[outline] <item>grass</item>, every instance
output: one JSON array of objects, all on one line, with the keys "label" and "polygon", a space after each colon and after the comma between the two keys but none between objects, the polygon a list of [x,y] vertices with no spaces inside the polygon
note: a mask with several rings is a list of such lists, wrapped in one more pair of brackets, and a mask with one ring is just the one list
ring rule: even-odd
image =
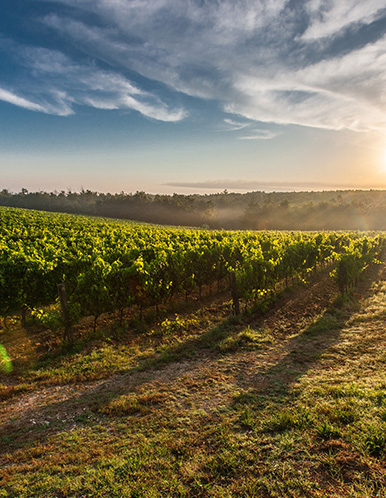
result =
[{"label": "grass", "polygon": [[13,373],[2,374],[0,416],[3,425],[0,434],[0,497],[218,497],[386,497],[386,363],[383,309],[386,297],[386,283],[379,279],[371,289],[361,289],[362,297],[329,302],[299,331],[295,326],[302,318],[302,311],[294,304],[298,314],[281,316],[288,334],[279,337],[274,328],[274,317],[249,314],[238,319],[229,318],[229,304],[162,319],[141,332],[129,328],[110,340],[108,332],[81,342],[73,351],[46,353],[45,358],[31,353],[31,361],[16,362]]},{"label": "grass", "polygon": [[262,348],[266,345],[271,344],[273,340],[268,331],[262,330],[253,330],[248,326],[239,332],[238,332],[227,337],[218,344],[218,348],[221,353],[231,353],[240,350],[257,350]]}]

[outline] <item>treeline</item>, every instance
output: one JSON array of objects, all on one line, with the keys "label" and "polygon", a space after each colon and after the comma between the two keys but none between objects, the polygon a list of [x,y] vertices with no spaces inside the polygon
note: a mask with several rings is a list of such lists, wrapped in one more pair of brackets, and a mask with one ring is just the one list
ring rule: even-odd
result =
[{"label": "treeline", "polygon": [[17,193],[11,193],[5,189],[0,192],[0,205],[8,207],[15,207],[47,211],[89,215],[123,219],[127,219],[150,223],[193,226],[201,226],[210,222],[210,206],[204,201],[200,203],[190,196],[180,195],[175,194],[171,196],[165,195],[153,195],[142,192],[137,192],[133,194],[120,193],[116,194],[100,193],[82,189],[80,192],[64,191],[56,192],[29,192],[25,188]]},{"label": "treeline", "polygon": [[220,193],[207,195],[183,195],[179,194],[167,195],[154,195],[143,192],[127,193],[101,193],[83,189],[79,192],[65,191],[43,192],[30,192],[23,188],[20,192],[14,193],[4,189],[0,193],[0,205],[48,211],[126,219],[159,224],[193,226],[214,228],[259,230],[263,229],[302,230],[386,230],[386,191],[358,191],[354,190],[315,192],[252,192],[243,194],[224,191]]}]

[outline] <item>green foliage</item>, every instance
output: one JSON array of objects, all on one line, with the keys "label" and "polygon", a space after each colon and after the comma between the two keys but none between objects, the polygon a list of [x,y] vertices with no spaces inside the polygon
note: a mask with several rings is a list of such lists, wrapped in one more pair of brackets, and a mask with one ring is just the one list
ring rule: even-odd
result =
[{"label": "green foliage", "polygon": [[280,433],[291,429],[297,427],[297,420],[296,416],[292,411],[288,410],[283,410],[277,414],[267,421],[266,425],[266,429],[270,432],[278,432]]},{"label": "green foliage", "polygon": [[170,334],[174,335],[179,334],[187,330],[197,327],[199,323],[198,319],[193,318],[189,319],[185,319],[179,315],[175,313],[174,319],[167,318],[160,323],[156,330],[152,330],[149,335],[157,335],[166,336]]},{"label": "green foliage", "polygon": [[385,453],[386,449],[386,434],[384,426],[379,426],[371,425],[366,435],[364,440],[365,446],[367,450],[370,454],[375,456],[379,456],[384,453]]},{"label": "green foliage", "polygon": [[39,308],[41,309],[33,309],[31,312],[31,316],[35,319],[40,323],[44,325],[53,331],[56,331],[62,324],[61,316],[58,310],[46,310]]},{"label": "green foliage", "polygon": [[[375,260],[382,246],[382,238],[350,233],[249,232],[231,232],[162,228],[74,216],[43,213],[0,207],[0,316],[26,309],[39,309],[56,301],[58,284],[65,282],[70,313],[74,321],[80,316],[91,315],[96,319],[103,313],[120,310],[135,305],[141,308],[164,305],[175,295],[185,293],[186,299],[192,291],[208,288],[226,278],[230,270],[235,271],[239,296],[246,302],[267,299],[275,290],[278,283],[295,277],[300,278],[328,260],[335,259],[339,261],[336,278],[341,289],[345,289],[370,262]],[[54,316],[39,316],[51,328],[56,328]]]},{"label": "green foliage", "polygon": [[383,239],[378,237],[372,238],[365,237],[355,240],[350,240],[344,251],[338,257],[338,262],[336,270],[333,275],[337,282],[341,294],[345,294],[356,281],[364,269],[372,262],[377,262],[377,258],[383,246]]},{"label": "green foliage", "polygon": [[79,275],[77,281],[77,285],[72,299],[80,305],[80,310],[82,315],[92,315],[97,317],[104,312],[112,311],[112,301],[110,295],[109,289],[107,284],[109,275],[111,272],[111,266],[99,256],[93,263],[90,269]]},{"label": "green foliage", "polygon": [[316,434],[318,438],[325,440],[336,438],[340,437],[340,433],[338,429],[334,428],[328,421],[323,421],[321,424],[316,427]]},{"label": "green foliage", "polygon": [[307,408],[301,407],[302,408],[293,407],[291,408],[286,408],[278,412],[267,420],[265,424],[265,428],[268,432],[279,433],[285,432],[297,428],[302,428],[307,427],[311,425],[313,420],[311,412]]},{"label": "green foliage", "polygon": [[5,348],[0,343],[0,371],[2,371],[6,373],[10,373],[11,372],[13,368],[12,363]]}]

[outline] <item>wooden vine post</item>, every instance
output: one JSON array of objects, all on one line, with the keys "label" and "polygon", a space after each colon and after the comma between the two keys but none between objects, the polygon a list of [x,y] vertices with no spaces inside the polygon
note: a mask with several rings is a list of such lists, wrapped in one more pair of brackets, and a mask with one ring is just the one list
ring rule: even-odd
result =
[{"label": "wooden vine post", "polygon": [[239,300],[237,290],[236,277],[236,273],[232,270],[229,275],[230,279],[230,287],[233,303],[233,309],[234,313],[236,316],[240,315],[240,311]]},{"label": "wooden vine post", "polygon": [[71,328],[70,317],[66,293],[66,288],[64,283],[60,283],[57,287],[58,287],[58,291],[61,309],[62,318],[64,325],[64,339],[68,341],[68,342],[72,342],[72,333]]}]

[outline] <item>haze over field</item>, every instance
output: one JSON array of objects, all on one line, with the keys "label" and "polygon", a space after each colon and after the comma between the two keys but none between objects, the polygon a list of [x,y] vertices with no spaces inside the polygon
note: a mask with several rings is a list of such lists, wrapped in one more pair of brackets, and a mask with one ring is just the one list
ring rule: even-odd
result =
[{"label": "haze over field", "polygon": [[96,191],[171,193],[266,190],[318,190],[386,187],[386,8],[383,0],[360,1],[316,0],[223,1],[135,0],[2,0],[0,7],[0,142],[1,188],[40,190],[89,188]]}]

